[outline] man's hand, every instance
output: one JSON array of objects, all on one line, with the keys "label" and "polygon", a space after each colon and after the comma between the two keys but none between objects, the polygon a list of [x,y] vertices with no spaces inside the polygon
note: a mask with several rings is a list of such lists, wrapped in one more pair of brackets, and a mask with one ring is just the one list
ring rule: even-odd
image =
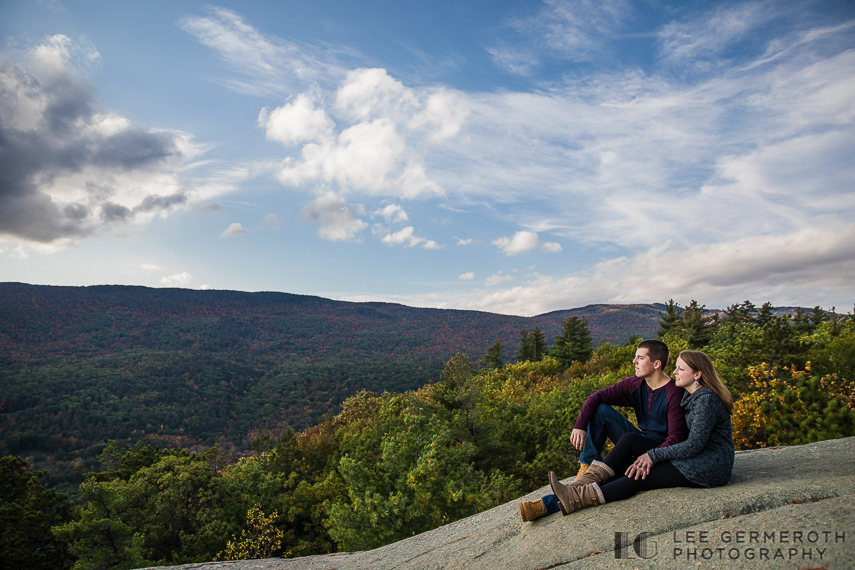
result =
[{"label": "man's hand", "polygon": [[625,475],[636,480],[640,478],[645,480],[653,465],[653,463],[647,452],[645,454],[637,458],[635,462],[626,470]]},{"label": "man's hand", "polygon": [[584,446],[586,442],[587,435],[585,430],[577,429],[573,429],[571,435],[571,442],[577,449],[581,450]]}]

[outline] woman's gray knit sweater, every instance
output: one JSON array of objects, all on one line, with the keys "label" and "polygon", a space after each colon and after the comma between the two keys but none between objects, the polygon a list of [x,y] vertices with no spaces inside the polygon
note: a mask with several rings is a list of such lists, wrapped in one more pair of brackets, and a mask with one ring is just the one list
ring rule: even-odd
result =
[{"label": "woman's gray knit sweater", "polygon": [[686,411],[686,423],[689,430],[688,438],[684,441],[667,447],[654,448],[647,453],[654,463],[670,460],[675,467],[690,481],[704,487],[713,487],[727,484],[731,477],[735,454],[732,433],[731,417],[722,401],[709,386],[701,386],[693,394],[685,393],[680,404]]}]

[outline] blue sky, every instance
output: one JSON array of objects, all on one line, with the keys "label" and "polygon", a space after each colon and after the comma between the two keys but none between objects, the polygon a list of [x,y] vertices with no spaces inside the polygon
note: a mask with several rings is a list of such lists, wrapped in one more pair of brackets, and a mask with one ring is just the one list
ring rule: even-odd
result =
[{"label": "blue sky", "polygon": [[0,280],[59,285],[123,284],[301,293],[340,299],[530,315],[594,303],[699,302],[718,309],[743,300],[850,310],[855,299],[855,11],[853,2],[472,1],[144,2],[6,0],[0,6]]}]

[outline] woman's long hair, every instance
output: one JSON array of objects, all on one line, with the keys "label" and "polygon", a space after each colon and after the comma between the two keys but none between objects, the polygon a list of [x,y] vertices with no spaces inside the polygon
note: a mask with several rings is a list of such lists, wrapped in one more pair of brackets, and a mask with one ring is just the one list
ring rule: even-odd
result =
[{"label": "woman's long hair", "polygon": [[721,400],[727,408],[729,413],[733,414],[733,400],[729,391],[725,386],[716,371],[710,358],[704,352],[692,350],[685,350],[680,353],[679,358],[683,360],[693,371],[700,372],[702,376],[699,380],[700,386],[709,386]]}]

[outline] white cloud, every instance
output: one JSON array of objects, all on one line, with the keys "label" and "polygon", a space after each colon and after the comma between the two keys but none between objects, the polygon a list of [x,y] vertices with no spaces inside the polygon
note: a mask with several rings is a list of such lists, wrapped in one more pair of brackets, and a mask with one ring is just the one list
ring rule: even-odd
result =
[{"label": "white cloud", "polygon": [[474,240],[471,238],[456,238],[457,240],[456,244],[459,246],[463,246],[471,244]]},{"label": "white cloud", "polygon": [[430,142],[438,142],[453,137],[459,133],[470,112],[467,106],[461,97],[443,88],[429,96],[423,110],[415,114],[409,124],[410,128],[418,128],[424,125],[432,126],[436,129],[429,137]]},{"label": "white cloud", "polygon": [[475,276],[474,272],[468,272],[461,274],[459,277],[460,280],[474,280]]},{"label": "white cloud", "polygon": [[545,251],[554,253],[563,251],[561,245],[555,242],[541,242],[537,233],[526,231],[517,231],[512,238],[504,237],[494,240],[492,243],[505,253],[505,255],[510,256],[540,247]]},{"label": "white cloud", "polygon": [[357,217],[366,214],[364,207],[360,205],[347,204],[344,199],[332,192],[328,192],[316,198],[303,212],[305,217],[308,221],[319,223],[318,235],[324,239],[335,241],[352,241],[358,233],[367,228],[368,224]]},{"label": "white cloud", "polygon": [[186,272],[176,274],[169,276],[165,276],[159,281],[163,284],[169,287],[186,287],[190,285],[192,278],[190,274]]},{"label": "white cloud", "polygon": [[221,233],[220,237],[224,238],[228,238],[235,237],[239,235],[243,235],[248,234],[248,231],[243,228],[241,223],[231,223],[226,230]]},{"label": "white cloud", "polygon": [[500,271],[495,274],[490,276],[486,279],[484,285],[490,287],[508,281],[512,280],[515,278],[511,275],[502,274],[504,272]]},{"label": "white cloud", "polygon": [[297,96],[293,102],[277,108],[271,112],[267,107],[262,108],[258,117],[258,125],[265,129],[265,135],[267,139],[276,141],[289,145],[306,142],[327,140],[332,135],[334,124],[323,109],[317,109],[310,95],[305,93]]},{"label": "white cloud", "polygon": [[372,211],[371,215],[372,217],[381,216],[387,220],[387,222],[395,222],[406,221],[408,220],[408,216],[401,206],[396,204],[390,204],[379,210]]},{"label": "white cloud", "polygon": [[148,271],[159,271],[162,269],[158,266],[153,264],[142,264],[141,267],[142,268]]},{"label": "white cloud", "polygon": [[292,160],[288,159],[279,174],[279,180],[285,185],[300,185],[309,181],[320,180],[327,182],[336,182],[340,186],[347,189],[365,190],[371,193],[379,193],[388,187],[387,175],[392,171],[404,149],[405,143],[396,130],[395,125],[390,119],[380,118],[371,122],[361,123],[348,128],[341,132],[336,143],[308,144],[303,147],[301,154],[302,161],[291,166]]},{"label": "white cloud", "polygon": [[389,245],[404,245],[408,247],[414,247],[420,244],[422,249],[441,249],[443,246],[432,240],[420,237],[414,235],[414,229],[411,225],[396,232],[388,232],[380,241]]},{"label": "white cloud", "polygon": [[386,70],[377,68],[369,69],[362,68],[350,71],[336,93],[336,106],[338,110],[351,119],[359,121],[369,121],[373,119],[384,117],[394,117],[400,113],[411,114],[413,109],[417,107],[418,102],[412,90],[406,87],[399,81],[389,76]]},{"label": "white cloud", "polygon": [[393,233],[389,233],[383,237],[381,241],[390,245],[405,244],[412,247],[425,241],[425,239],[413,235],[414,229],[411,225]]}]

